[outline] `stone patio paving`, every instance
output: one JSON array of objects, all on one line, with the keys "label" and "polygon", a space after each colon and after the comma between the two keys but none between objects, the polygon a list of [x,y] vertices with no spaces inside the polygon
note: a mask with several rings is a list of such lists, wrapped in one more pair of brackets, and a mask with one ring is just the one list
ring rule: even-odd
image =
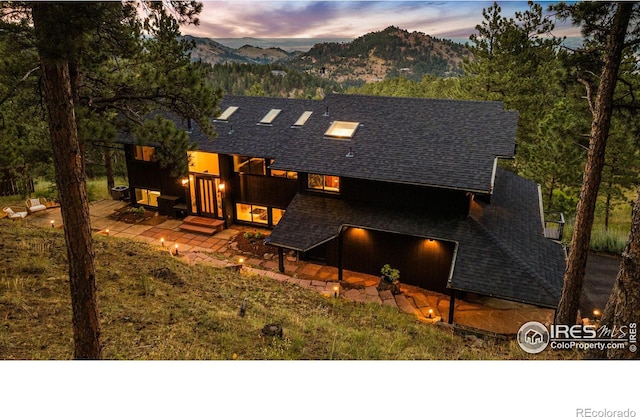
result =
[{"label": "stone patio paving", "polygon": [[[286,282],[312,289],[330,297],[335,296],[363,303],[375,303],[395,308],[412,315],[422,322],[432,323],[447,319],[449,310],[449,296],[406,285],[401,285],[401,294],[395,296],[388,291],[377,291],[379,278],[368,275],[344,270],[343,282],[338,282],[338,268],[301,261],[291,253],[285,256],[285,274],[278,273],[278,259],[255,258],[230,248],[229,239],[237,233],[259,230],[255,228],[235,225],[230,228],[211,236],[179,231],[182,220],[168,219],[154,226],[125,224],[109,218],[114,211],[128,204],[114,200],[102,200],[90,204],[92,229],[97,233],[117,237],[133,239],[157,246],[164,246],[174,251],[177,243],[180,256],[187,262],[206,263],[216,267],[240,268],[243,274],[265,276],[282,282]],[[500,334],[514,335],[522,324],[529,321],[553,322],[553,310],[534,307],[487,297],[474,296],[464,300],[456,299],[454,321],[459,324]],[[62,221],[59,207],[28,215],[25,221],[44,227],[51,227],[51,219],[55,227],[61,227]]]}]

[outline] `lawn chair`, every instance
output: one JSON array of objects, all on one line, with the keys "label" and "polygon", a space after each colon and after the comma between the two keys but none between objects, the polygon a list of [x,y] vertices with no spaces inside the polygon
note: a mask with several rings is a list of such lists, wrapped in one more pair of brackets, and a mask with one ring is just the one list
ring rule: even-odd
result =
[{"label": "lawn chair", "polygon": [[2,209],[5,214],[6,212],[6,217],[13,219],[25,218],[28,214],[28,212],[26,211],[15,211],[10,207],[6,207]]},{"label": "lawn chair", "polygon": [[34,213],[39,211],[46,210],[47,206],[46,205],[47,202],[45,198],[31,198],[26,200],[26,204],[27,210],[30,213]]}]

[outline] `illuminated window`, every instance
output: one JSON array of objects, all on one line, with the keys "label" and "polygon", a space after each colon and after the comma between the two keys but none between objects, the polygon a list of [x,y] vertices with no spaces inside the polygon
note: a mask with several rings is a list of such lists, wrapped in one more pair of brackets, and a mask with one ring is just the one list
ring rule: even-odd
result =
[{"label": "illuminated window", "polygon": [[228,121],[228,120],[234,113],[240,107],[234,106],[229,106],[221,115],[214,119],[217,121]]},{"label": "illuminated window", "polygon": [[236,203],[236,217],[238,221],[242,221],[254,223],[268,224],[268,214],[267,207],[255,205],[239,203]]},{"label": "illuminated window", "polygon": [[310,189],[329,192],[340,192],[340,178],[337,176],[333,176],[317,174],[308,174],[308,188]]},{"label": "illuminated window", "polygon": [[272,210],[272,221],[273,225],[277,225],[284,214],[286,210],[274,208]]},{"label": "illuminated window", "polygon": [[335,138],[348,139],[352,138],[355,132],[359,125],[359,122],[334,121],[329,128],[325,133],[325,136]]},{"label": "illuminated window", "polygon": [[188,152],[189,164],[189,171],[191,172],[206,173],[214,175],[219,175],[219,169],[218,154],[214,153],[202,152],[193,151],[195,152]]},{"label": "illuminated window", "polygon": [[267,124],[267,125],[271,124],[281,111],[280,109],[272,109],[260,120],[259,124]]},{"label": "illuminated window", "polygon": [[239,173],[259,175],[266,175],[266,163],[264,158],[254,158],[242,156],[234,156],[234,171]]},{"label": "illuminated window", "polygon": [[272,169],[271,172],[271,176],[276,177],[291,179],[297,179],[298,177],[298,173],[294,171],[276,170]]},{"label": "illuminated window", "polygon": [[134,158],[135,160],[152,162],[156,161],[155,156],[155,150],[153,147],[145,146],[135,146],[134,151]]},{"label": "illuminated window", "polygon": [[146,189],[140,189],[136,188],[135,190],[136,198],[136,202],[143,205],[155,207],[158,207],[158,202],[157,200],[160,195],[160,192]]},{"label": "illuminated window", "polygon": [[305,111],[292,126],[293,127],[301,127],[305,124],[312,114],[314,112],[310,111]]}]

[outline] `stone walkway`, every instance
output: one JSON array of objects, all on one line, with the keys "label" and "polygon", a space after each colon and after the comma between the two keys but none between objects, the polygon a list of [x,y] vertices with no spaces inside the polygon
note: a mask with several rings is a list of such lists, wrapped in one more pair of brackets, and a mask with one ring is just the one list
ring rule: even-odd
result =
[{"label": "stone walkway", "polygon": [[[379,278],[368,275],[344,270],[343,281],[338,282],[338,268],[300,261],[292,252],[285,256],[285,274],[278,273],[278,259],[255,258],[232,249],[228,239],[239,233],[260,231],[255,228],[235,225],[211,236],[179,231],[182,220],[168,219],[154,226],[144,225],[133,225],[115,221],[109,217],[116,210],[125,206],[124,202],[112,200],[102,200],[91,204],[90,209],[92,227],[95,233],[116,237],[127,238],[145,242],[159,247],[163,246],[175,253],[176,245],[181,258],[190,263],[206,263],[216,267],[237,268],[245,274],[259,275],[311,289],[330,297],[335,296],[363,303],[375,303],[392,307],[415,316],[418,320],[430,323],[447,320],[449,308],[449,296],[406,285],[401,285],[401,294],[395,296],[389,291],[377,291]],[[551,323],[553,316],[553,311],[487,297],[469,296],[465,301],[456,299],[454,321],[459,324],[500,334],[515,334],[522,324],[532,320]],[[59,208],[34,213],[26,218],[27,222],[45,227],[60,227],[62,223]]]}]

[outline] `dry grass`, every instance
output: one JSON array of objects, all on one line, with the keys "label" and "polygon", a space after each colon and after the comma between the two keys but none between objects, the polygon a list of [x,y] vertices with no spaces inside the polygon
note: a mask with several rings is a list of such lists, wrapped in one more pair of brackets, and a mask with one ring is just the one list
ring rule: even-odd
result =
[{"label": "dry grass", "polygon": [[[145,244],[121,239],[95,236],[98,294],[105,359],[397,359],[553,359],[578,357],[573,353],[552,353],[530,356],[520,350],[513,341],[476,348],[446,329],[416,322],[411,316],[375,304],[363,305],[340,299],[326,298],[310,290],[264,278],[198,265],[189,265]],[[63,234],[58,230],[40,229],[12,222],[3,222],[0,233],[4,257],[0,262],[0,358],[31,359],[71,359],[73,354],[70,301]],[[280,323],[284,330],[284,338],[264,337],[260,330],[268,323]],[[245,298],[247,302],[246,316],[240,318],[237,311]]]}]

